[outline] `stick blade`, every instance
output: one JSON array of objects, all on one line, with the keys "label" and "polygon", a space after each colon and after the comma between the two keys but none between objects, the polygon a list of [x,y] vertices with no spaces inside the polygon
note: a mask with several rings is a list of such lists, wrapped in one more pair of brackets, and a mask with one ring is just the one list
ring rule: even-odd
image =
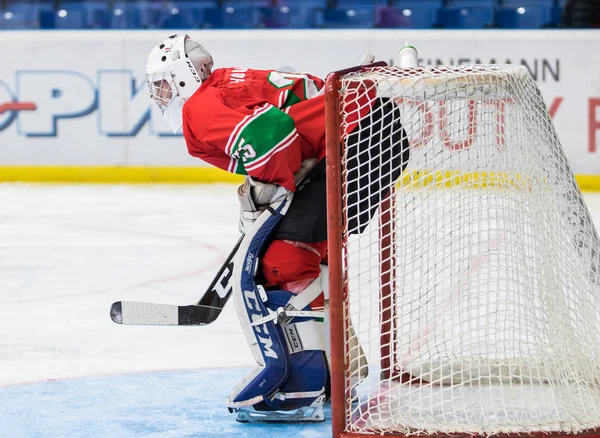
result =
[{"label": "stick blade", "polygon": [[152,303],[128,301],[120,301],[114,303],[111,307],[110,316],[115,323],[127,325],[153,325],[168,326],[179,325],[178,316],[178,306],[173,305]]},{"label": "stick blade", "polygon": [[207,305],[196,305],[180,306],[165,304],[127,301],[119,301],[112,304],[110,314],[112,321],[118,324],[129,325],[179,326],[193,326],[206,325],[215,321],[223,309]]}]

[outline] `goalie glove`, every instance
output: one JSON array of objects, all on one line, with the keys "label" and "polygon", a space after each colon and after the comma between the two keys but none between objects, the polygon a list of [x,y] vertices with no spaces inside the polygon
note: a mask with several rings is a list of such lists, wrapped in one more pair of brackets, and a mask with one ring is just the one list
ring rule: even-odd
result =
[{"label": "goalie glove", "polygon": [[281,200],[290,192],[282,186],[268,183],[264,183],[254,180],[250,177],[247,177],[244,183],[238,189],[238,198],[240,205],[240,219],[239,226],[240,232],[245,233],[261,214],[266,209],[272,204]]},{"label": "goalie glove", "polygon": [[[282,200],[290,192],[285,187],[274,184],[261,182],[250,177],[246,177],[245,183],[238,187],[238,198],[240,205],[240,215],[239,228],[240,232],[245,233],[261,214],[261,213],[271,205]],[[294,180],[297,185],[309,173],[319,160],[316,159],[308,159],[303,161],[300,168],[294,175]]]}]

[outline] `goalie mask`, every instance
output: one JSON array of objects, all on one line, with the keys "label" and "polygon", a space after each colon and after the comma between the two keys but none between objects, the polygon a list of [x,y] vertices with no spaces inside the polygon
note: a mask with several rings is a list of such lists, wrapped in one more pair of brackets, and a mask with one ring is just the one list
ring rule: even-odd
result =
[{"label": "goalie mask", "polygon": [[146,67],[146,77],[151,97],[157,104],[170,127],[176,134],[183,126],[182,111],[185,101],[194,94],[204,80],[210,75],[213,64],[212,56],[198,43],[192,40],[187,34],[183,35],[174,34],[153,49],[149,55]]}]

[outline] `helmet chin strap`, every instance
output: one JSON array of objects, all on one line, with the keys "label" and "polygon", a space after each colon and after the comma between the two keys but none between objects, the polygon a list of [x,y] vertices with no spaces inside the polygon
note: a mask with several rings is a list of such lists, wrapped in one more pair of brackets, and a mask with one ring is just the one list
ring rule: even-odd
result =
[{"label": "helmet chin strap", "polygon": [[185,100],[179,96],[175,96],[167,106],[163,112],[163,116],[173,131],[174,133],[178,133],[182,128],[183,123],[182,116],[182,112]]}]

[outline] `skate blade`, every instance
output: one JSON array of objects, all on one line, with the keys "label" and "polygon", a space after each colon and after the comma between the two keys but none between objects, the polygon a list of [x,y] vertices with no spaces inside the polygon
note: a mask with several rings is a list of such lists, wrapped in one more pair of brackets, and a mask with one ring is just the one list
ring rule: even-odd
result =
[{"label": "skate blade", "polygon": [[233,409],[233,412],[237,412],[236,421],[243,423],[287,423],[310,422],[323,422],[325,419],[323,407],[322,405],[318,406],[309,406],[290,411],[260,411],[241,409]]}]

